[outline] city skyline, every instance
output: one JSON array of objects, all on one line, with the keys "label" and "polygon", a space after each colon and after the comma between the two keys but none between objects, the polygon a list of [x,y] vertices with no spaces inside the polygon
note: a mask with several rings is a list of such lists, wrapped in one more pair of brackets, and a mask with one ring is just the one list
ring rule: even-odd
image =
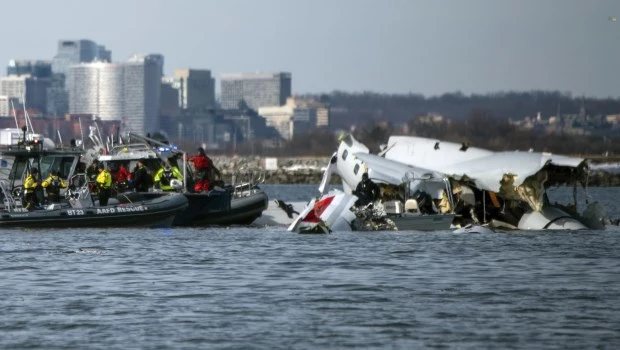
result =
[{"label": "city skyline", "polygon": [[[295,77],[292,88],[293,94],[324,93],[339,90],[351,92],[416,93],[431,96],[458,91],[467,94],[506,91],[556,90],[592,97],[619,97],[620,24],[613,20],[620,12],[620,2],[611,0],[588,2],[577,0],[522,1],[458,0],[433,1],[395,0],[388,1],[364,0],[298,0],[291,2],[284,0],[185,1],[175,2],[166,0],[89,3],[72,0],[57,2],[34,0],[29,3],[28,24],[24,25],[24,16],[8,16],[6,28],[20,28],[7,38],[6,49],[0,53],[0,61],[5,65],[12,59],[53,59],[58,40],[89,39],[106,46],[112,53],[113,62],[122,61],[137,53],[159,53],[165,57],[164,74],[170,76],[179,68],[208,69],[213,73],[219,93],[221,74],[240,72],[291,72]],[[2,6],[9,13],[19,13],[23,5],[8,2]]]}]

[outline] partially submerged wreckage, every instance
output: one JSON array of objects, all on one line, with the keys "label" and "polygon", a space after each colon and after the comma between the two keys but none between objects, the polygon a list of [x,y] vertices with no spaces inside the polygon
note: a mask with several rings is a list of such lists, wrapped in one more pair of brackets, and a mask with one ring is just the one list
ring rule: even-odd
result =
[{"label": "partially submerged wreckage", "polygon": [[[588,165],[585,159],[537,152],[495,152],[462,144],[418,137],[392,136],[379,154],[374,155],[350,134],[341,139],[338,151],[333,155],[320,187],[321,197],[313,199],[290,227],[290,231],[312,231],[326,232],[331,230],[394,229],[436,230],[464,227],[480,227],[527,230],[561,229],[568,230],[603,228],[604,209],[596,202],[586,202],[582,212],[578,213],[577,188],[587,189]],[[381,188],[382,196],[369,211],[355,206],[356,197],[352,192],[365,172]],[[552,186],[573,186],[573,202],[564,204],[550,202],[547,190]],[[324,193],[332,173],[342,177],[343,191]]]}]

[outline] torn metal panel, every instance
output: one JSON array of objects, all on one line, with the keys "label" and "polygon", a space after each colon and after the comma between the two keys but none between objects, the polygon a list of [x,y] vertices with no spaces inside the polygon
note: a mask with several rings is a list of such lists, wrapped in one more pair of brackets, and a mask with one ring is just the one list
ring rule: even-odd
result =
[{"label": "torn metal panel", "polygon": [[583,178],[587,165],[584,158],[536,152],[494,152],[469,146],[464,151],[462,145],[455,143],[417,137],[393,136],[388,140],[388,147],[385,153],[385,158],[429,169],[436,172],[443,173],[454,179],[472,184],[478,189],[499,193],[509,199],[520,199],[525,201],[535,210],[541,210],[545,186],[577,181]]}]

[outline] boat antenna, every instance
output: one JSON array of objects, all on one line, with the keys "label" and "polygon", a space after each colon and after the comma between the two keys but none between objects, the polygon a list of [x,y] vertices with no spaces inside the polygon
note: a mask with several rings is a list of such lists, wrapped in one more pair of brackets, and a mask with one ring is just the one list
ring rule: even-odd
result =
[{"label": "boat antenna", "polygon": [[24,115],[26,122],[26,124],[30,131],[30,134],[34,134],[34,129],[32,125],[31,120],[29,117],[29,115],[25,106],[26,106],[26,97],[24,93],[23,98],[23,105]]},{"label": "boat antenna", "polygon": [[107,153],[109,153],[109,148],[107,143],[104,143],[103,139],[101,135],[100,130],[96,119],[95,121],[95,125],[98,135],[101,145],[102,145]]},{"label": "boat antenna", "polygon": [[96,147],[102,147],[101,142],[98,138],[94,133],[94,132],[96,129],[97,128],[93,126],[89,126],[89,138],[93,143],[95,146]]},{"label": "boat antenna", "polygon": [[57,129],[57,132],[60,144],[62,145],[62,139],[61,134],[59,129]]},{"label": "boat antenna", "polygon": [[84,149],[85,145],[84,147],[84,141],[83,130],[81,120],[82,119],[78,117],[80,132],[80,134],[82,142],[81,141],[82,145],[82,149]]},{"label": "boat antenna", "polygon": [[13,100],[10,100],[11,105],[12,107],[14,118],[16,124],[16,128],[19,129],[19,125],[18,124],[16,111],[15,107],[13,103]]}]

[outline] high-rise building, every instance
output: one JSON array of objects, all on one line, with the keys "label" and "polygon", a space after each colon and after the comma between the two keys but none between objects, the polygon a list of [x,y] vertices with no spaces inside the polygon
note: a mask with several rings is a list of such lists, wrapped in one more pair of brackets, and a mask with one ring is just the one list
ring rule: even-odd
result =
[{"label": "high-rise building", "polygon": [[50,78],[41,78],[33,77],[28,74],[26,75],[13,75],[2,77],[0,77],[0,95],[2,95],[17,99],[20,107],[34,108],[42,112],[46,112],[47,92],[50,82]]},{"label": "high-rise building", "polygon": [[47,108],[47,90],[52,81],[51,61],[35,60],[15,60],[13,59],[8,62],[7,71],[8,77],[2,78],[2,88],[0,88],[3,94],[13,98],[17,98],[21,106],[25,105],[26,108],[34,108],[41,112],[46,112]]},{"label": "high-rise building", "polygon": [[52,61],[52,69],[53,73],[67,74],[68,70],[71,65],[96,61],[111,62],[111,51],[105,49],[105,46],[99,45],[92,41],[83,39],[81,40],[60,40],[58,43],[58,50]]},{"label": "high-rise building", "polygon": [[287,99],[286,104],[282,106],[266,106],[259,108],[258,113],[261,117],[265,118],[266,125],[275,128],[283,139],[290,140],[297,134],[303,133],[309,129],[322,126],[329,120],[321,120],[319,124],[319,117],[328,119],[325,105],[316,101],[292,97]]},{"label": "high-rise building", "polygon": [[65,82],[69,67],[82,63],[88,63],[97,61],[104,62],[112,62],[112,56],[111,51],[106,49],[104,45],[100,45],[90,40],[60,40],[58,43],[58,50],[52,61],[52,81],[48,89],[47,108],[48,112],[57,115],[62,115],[68,113],[69,95],[68,91],[72,88]]},{"label": "high-rise building", "polygon": [[148,132],[159,131],[159,120],[161,81],[163,69],[163,56],[159,54],[151,54],[147,55],[141,55],[132,57],[125,65],[124,97],[125,99],[125,118],[124,123],[125,131],[131,131],[145,135]]},{"label": "high-rise building", "polygon": [[64,115],[69,112],[68,105],[68,92],[65,86],[66,86],[65,75],[63,74],[52,74],[49,87],[47,90],[47,103],[46,101],[47,113],[53,115],[60,116]]},{"label": "high-rise building", "polygon": [[212,78],[210,70],[187,69],[176,69],[174,77],[174,87],[178,89],[179,99],[179,107],[183,109],[209,109],[215,107],[215,80]]},{"label": "high-rise building", "polygon": [[97,54],[96,60],[99,61],[108,62],[112,62],[112,55],[111,50],[107,50],[105,46],[103,45],[98,45]]},{"label": "high-rise building", "polygon": [[146,55],[142,56],[135,56],[126,62],[118,63],[95,62],[76,65],[69,68],[67,81],[69,88],[69,110],[71,114],[91,114],[103,120],[121,120],[121,132],[135,132],[143,135],[149,132],[159,131],[158,121],[160,100],[161,77],[163,57],[159,55]]},{"label": "high-rise building", "polygon": [[238,109],[243,102],[250,108],[256,110],[260,107],[267,106],[280,106],[285,104],[287,98],[291,96],[291,74],[286,72],[278,73],[253,73],[223,74],[221,77],[221,107],[224,109]]},{"label": "high-rise building", "polygon": [[47,78],[51,77],[52,73],[52,65],[51,61],[37,60],[15,60],[13,59],[9,61],[7,68],[7,75],[29,75],[33,77],[42,78]]},{"label": "high-rise building", "polygon": [[161,89],[160,96],[160,116],[165,116],[169,117],[174,118],[178,117],[180,113],[179,102],[179,94],[178,89],[174,87],[174,78],[170,77],[162,77]]},{"label": "high-rise building", "polygon": [[5,95],[0,95],[0,117],[5,117],[13,115],[13,108],[18,108],[18,104],[19,102],[17,98],[10,97]]}]

